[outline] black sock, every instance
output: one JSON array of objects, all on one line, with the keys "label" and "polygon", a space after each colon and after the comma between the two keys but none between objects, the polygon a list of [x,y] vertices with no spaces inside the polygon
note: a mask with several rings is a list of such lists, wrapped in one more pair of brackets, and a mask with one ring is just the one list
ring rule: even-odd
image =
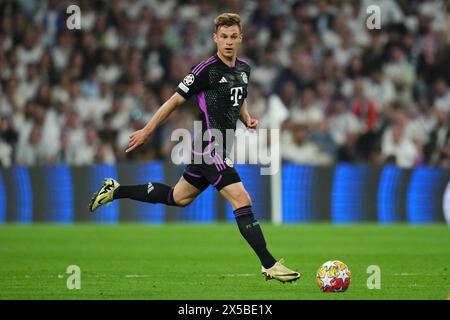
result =
[{"label": "black sock", "polygon": [[148,184],[138,185],[126,185],[120,186],[114,191],[113,198],[116,199],[127,198],[144,202],[153,203],[161,203],[173,206],[177,206],[173,198],[173,187],[160,183],[149,183]]},{"label": "black sock", "polygon": [[235,210],[234,212],[237,223],[240,231],[242,235],[253,249],[259,258],[264,268],[270,268],[277,262],[267,249],[265,240],[259,223],[255,218],[253,214],[251,206],[246,206]]}]

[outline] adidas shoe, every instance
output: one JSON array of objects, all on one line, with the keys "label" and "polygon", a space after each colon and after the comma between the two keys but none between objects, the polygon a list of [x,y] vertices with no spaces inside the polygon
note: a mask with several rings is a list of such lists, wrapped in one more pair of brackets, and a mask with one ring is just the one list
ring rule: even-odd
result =
[{"label": "adidas shoe", "polygon": [[263,267],[262,268],[262,274],[265,276],[266,280],[276,279],[284,283],[287,282],[291,282],[295,281],[301,277],[300,273],[289,269],[285,266],[284,265],[284,261],[282,258],[281,260],[275,263],[272,267],[267,269]]},{"label": "adidas shoe", "polygon": [[101,187],[93,196],[89,205],[90,212],[94,212],[99,206],[110,203],[113,199],[113,194],[114,192],[120,185],[117,181],[111,178],[106,178],[108,179],[105,179]]}]

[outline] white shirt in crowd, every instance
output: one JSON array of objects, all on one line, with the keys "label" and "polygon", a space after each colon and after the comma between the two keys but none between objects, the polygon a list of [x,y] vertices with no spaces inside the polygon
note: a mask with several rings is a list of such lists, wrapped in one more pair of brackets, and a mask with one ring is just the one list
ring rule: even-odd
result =
[{"label": "white shirt in crowd", "polygon": [[309,141],[305,141],[304,143],[300,145],[294,142],[291,130],[286,130],[281,133],[281,144],[280,148],[281,154],[282,159],[292,162],[313,165],[326,165],[331,164],[332,160],[329,155],[321,151],[318,145]]},{"label": "white shirt in crowd", "polygon": [[413,167],[419,155],[415,143],[409,138],[403,134],[400,140],[396,143],[394,139],[393,128],[388,128],[384,133],[382,139],[382,153],[384,157],[394,156],[396,160],[396,165],[403,168],[409,168]]},{"label": "white shirt in crowd", "polygon": [[323,112],[319,106],[315,104],[313,104],[305,108],[298,107],[291,110],[291,120],[298,124],[308,124],[306,125],[315,124],[320,122],[323,120],[324,116]]},{"label": "white shirt in crowd", "polygon": [[360,132],[362,126],[357,117],[350,112],[343,112],[343,113],[330,116],[328,120],[328,125],[329,131],[333,139],[337,145],[343,145],[346,140],[348,135]]}]

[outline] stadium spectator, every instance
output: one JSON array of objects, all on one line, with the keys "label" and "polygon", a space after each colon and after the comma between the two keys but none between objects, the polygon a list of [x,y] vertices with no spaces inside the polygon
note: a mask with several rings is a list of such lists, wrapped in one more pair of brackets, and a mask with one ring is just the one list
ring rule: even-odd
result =
[{"label": "stadium spectator", "polygon": [[355,145],[360,135],[362,126],[357,117],[351,112],[347,106],[347,102],[344,96],[340,95],[334,97],[334,99],[332,106],[331,113],[328,118],[328,124],[331,135],[337,147],[337,160],[344,162],[355,162],[358,158]]},{"label": "stadium spectator", "polygon": [[417,164],[419,164],[421,159],[421,155],[417,147],[412,135],[408,129],[409,120],[403,111],[397,111],[394,117],[392,125],[384,131],[382,139],[382,153],[384,157],[385,163],[392,164],[405,168],[410,168]]},{"label": "stadium spectator", "polygon": [[36,124],[32,129],[28,138],[23,142],[19,143],[17,151],[16,160],[17,163],[23,165],[32,166],[42,164],[44,164],[42,153],[43,145],[39,142],[41,142],[42,129],[41,125]]},{"label": "stadium spectator", "polygon": [[397,94],[397,99],[406,104],[410,103],[412,99],[412,87],[416,78],[416,74],[414,68],[412,64],[406,60],[405,52],[400,47],[396,46],[391,49],[390,54],[390,58],[388,62],[384,64],[384,72],[387,78],[392,81],[396,88]]},{"label": "stadium spectator", "polygon": [[324,165],[331,164],[333,159],[329,154],[321,150],[319,145],[311,141],[308,137],[308,127],[301,124],[296,124],[291,122],[290,126],[283,131],[281,138],[281,147],[280,145],[281,155],[283,160],[297,163],[301,163],[313,165]]},{"label": "stadium spectator", "polygon": [[[0,151],[2,164],[27,163],[31,165],[64,162],[73,164],[82,162],[69,155],[77,149],[72,145],[74,130],[80,130],[81,142],[88,138],[108,142],[107,152],[89,157],[90,161],[129,161],[123,149],[125,135],[135,125],[130,113],[137,114],[145,121],[155,112],[154,108],[164,99],[164,91],[172,90],[195,62],[208,57],[213,49],[208,23],[220,11],[238,11],[246,23],[245,45],[242,49],[243,58],[253,65],[251,80],[259,83],[262,91],[255,93],[256,107],[266,127],[279,128],[287,120],[309,125],[308,139],[318,134],[322,137],[331,136],[338,147],[337,161],[371,162],[373,152],[381,152],[384,135],[396,149],[413,142],[419,159],[423,146],[431,143],[440,116],[437,110],[450,112],[450,3],[446,1],[415,1],[385,0],[377,2],[381,9],[382,30],[366,30],[368,0],[344,2],[334,1],[220,1],[216,3],[204,0],[185,2],[174,0],[153,0],[79,1],[82,13],[81,30],[68,30],[65,24],[67,1],[0,1],[0,117],[7,119],[18,137],[16,142],[2,138]],[[185,123],[171,118],[153,138],[152,147],[133,157],[145,160],[170,156],[162,142],[172,129]],[[350,125],[351,139],[340,124],[351,111],[361,126]],[[350,103],[349,110],[337,111],[332,96],[345,95]],[[400,110],[405,111],[406,125],[390,127],[389,121]],[[196,117],[197,112],[189,101],[180,117]],[[433,157],[425,153],[425,164],[450,167],[447,161],[432,161]],[[412,164],[407,155],[396,154],[396,162]],[[77,129],[65,125],[77,116]],[[55,141],[45,151],[38,148],[49,141]],[[438,152],[444,145],[428,146]],[[424,163],[418,159],[413,165]]]},{"label": "stadium spectator", "polygon": [[1,117],[0,122],[0,167],[10,167],[14,162],[14,155],[15,149],[18,139],[18,134],[13,128],[11,121],[8,117]]},{"label": "stadium spectator", "polygon": [[449,113],[445,110],[436,110],[438,121],[435,126],[431,132],[429,141],[425,148],[425,158],[426,162],[433,166],[450,167],[450,128]]},{"label": "stadium spectator", "polygon": [[295,106],[290,109],[290,117],[293,122],[307,126],[311,128],[314,128],[319,125],[322,121],[324,117],[324,113],[320,106],[315,99],[315,91],[311,88],[305,88],[301,96],[300,104]]},{"label": "stadium spectator", "polygon": [[396,90],[394,85],[392,81],[386,77],[384,75],[380,69],[373,69],[371,73],[369,78],[365,81],[364,90],[368,98],[369,98],[375,102],[376,109],[377,113],[383,113],[391,109],[394,101],[396,97]]},{"label": "stadium spectator", "polygon": [[438,78],[434,84],[434,104],[436,108],[441,110],[450,111],[450,89],[447,84],[445,80],[441,78]]}]

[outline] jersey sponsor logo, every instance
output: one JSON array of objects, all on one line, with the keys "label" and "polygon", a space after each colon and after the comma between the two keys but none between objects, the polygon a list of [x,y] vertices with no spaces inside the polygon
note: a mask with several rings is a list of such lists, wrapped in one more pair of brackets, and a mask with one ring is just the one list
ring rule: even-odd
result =
[{"label": "jersey sponsor logo", "polygon": [[183,79],[183,83],[188,86],[189,86],[194,82],[195,78],[195,76],[194,75],[190,73],[191,74],[189,74]]},{"label": "jersey sponsor logo", "polygon": [[231,88],[231,101],[235,102],[234,103],[233,106],[238,106],[239,104],[239,100],[242,99],[243,87],[241,86],[239,87],[237,87]]},{"label": "jersey sponsor logo", "polygon": [[234,165],[232,160],[230,158],[226,157],[224,160],[224,162],[228,167],[233,168]]},{"label": "jersey sponsor logo", "polygon": [[154,185],[153,187],[152,183],[149,182],[148,185],[147,189],[147,193],[150,194],[150,192],[154,190]]},{"label": "jersey sponsor logo", "polygon": [[218,82],[221,83],[227,83],[227,81],[225,77],[222,77],[220,81]]},{"label": "jersey sponsor logo", "polygon": [[243,81],[246,85],[248,82],[248,78],[246,73],[244,72],[242,72],[241,75]]}]

